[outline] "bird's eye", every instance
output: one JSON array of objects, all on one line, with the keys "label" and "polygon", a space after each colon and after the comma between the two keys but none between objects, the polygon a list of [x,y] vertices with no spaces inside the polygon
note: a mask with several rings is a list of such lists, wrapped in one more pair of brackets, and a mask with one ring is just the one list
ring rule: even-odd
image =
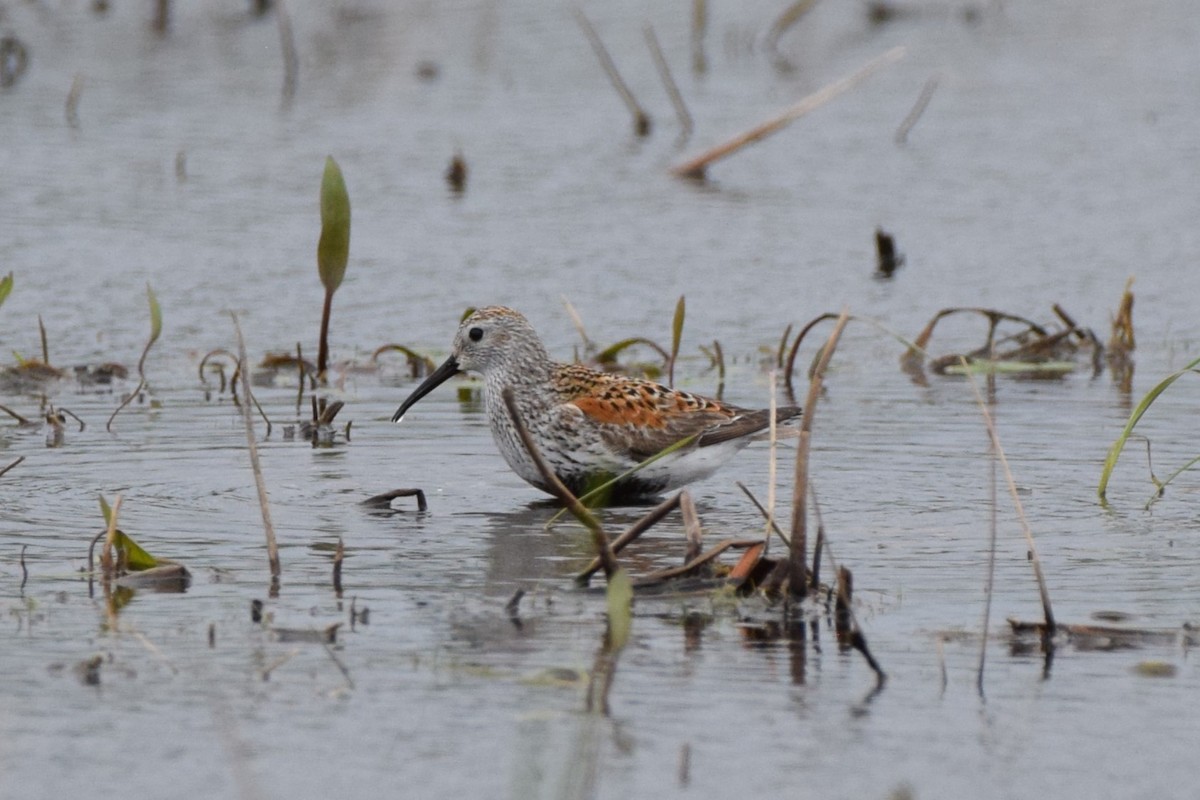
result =
[{"label": "bird's eye", "polygon": [[480,341],[483,337],[484,333],[483,329],[479,327],[474,327],[469,330],[468,335],[471,340],[476,342]]}]

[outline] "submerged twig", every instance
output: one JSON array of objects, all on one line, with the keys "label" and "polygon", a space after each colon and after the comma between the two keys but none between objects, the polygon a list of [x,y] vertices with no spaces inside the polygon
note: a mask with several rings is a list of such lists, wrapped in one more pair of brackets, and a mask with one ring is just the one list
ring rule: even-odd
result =
[{"label": "submerged twig", "polygon": [[[17,421],[18,426],[23,427],[33,426],[35,423],[17,412],[3,405],[0,405],[0,412],[6,413]],[[21,457],[18,461],[23,459],[25,457]]]},{"label": "submerged twig", "polygon": [[643,137],[648,135],[651,129],[651,121],[649,115],[644,111],[619,73],[613,60],[594,27],[580,8],[576,7],[574,13],[579,24],[586,36],[602,67],[613,86],[620,96],[633,118],[636,136]]},{"label": "submerged twig", "polygon": [[863,655],[870,667],[876,675],[878,688],[882,687],[886,680],[886,674],[872,654],[861,631],[854,617],[851,605],[852,595],[852,574],[846,567],[838,567],[838,585],[837,606],[840,614],[844,609],[849,627],[844,633],[839,633],[839,639],[844,642],[847,647],[857,650]]},{"label": "submerged twig", "polygon": [[702,180],[709,165],[785,127],[792,122],[816,109],[857,85],[879,69],[901,58],[905,52],[905,47],[896,47],[877,57],[853,73],[808,96],[779,114],[721,144],[699,154],[672,168],[671,172],[676,176]]},{"label": "submerged twig", "polygon": [[936,73],[927,80],[912,108],[898,127],[894,136],[894,141],[898,144],[905,144],[909,133],[924,112],[939,84],[939,77]]},{"label": "submerged twig", "polygon": [[25,460],[26,456],[19,456],[13,461],[7,465],[0,469],[0,476],[2,476]]},{"label": "submerged twig", "polygon": [[321,642],[322,646],[329,657],[337,667],[345,679],[347,688],[352,690],[356,687],[347,667],[338,657],[328,642]]},{"label": "submerged twig", "polygon": [[375,495],[363,501],[362,505],[375,508],[387,509],[391,507],[391,501],[398,498],[416,496],[419,512],[424,512],[428,510],[427,498],[421,488],[402,488]]}]

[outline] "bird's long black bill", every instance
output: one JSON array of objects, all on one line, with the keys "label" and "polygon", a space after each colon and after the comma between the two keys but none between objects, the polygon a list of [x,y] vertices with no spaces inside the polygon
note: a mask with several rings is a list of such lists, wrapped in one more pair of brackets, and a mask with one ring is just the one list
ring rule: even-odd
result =
[{"label": "bird's long black bill", "polygon": [[409,408],[442,383],[460,373],[459,365],[455,358],[451,356],[425,379],[401,405],[392,417],[392,422],[399,422]]}]

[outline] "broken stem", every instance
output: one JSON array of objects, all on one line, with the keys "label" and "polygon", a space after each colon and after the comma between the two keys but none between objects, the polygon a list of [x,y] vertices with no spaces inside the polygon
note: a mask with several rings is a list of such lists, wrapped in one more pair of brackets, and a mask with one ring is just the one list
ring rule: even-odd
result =
[{"label": "broken stem", "polygon": [[646,25],[644,29],[644,35],[660,77],[669,96],[682,129],[680,138],[685,139],[691,135],[693,128],[693,121],[671,72],[657,37],[652,26]]},{"label": "broken stem", "polygon": [[[250,409],[245,403],[240,408],[245,428],[249,455],[263,522],[271,580],[270,591],[273,597],[278,593],[281,570],[278,548],[270,512],[268,496],[260,462]],[[239,365],[244,392],[250,398],[249,372],[245,345],[237,314],[230,312],[238,341]]]},{"label": "broken stem", "polygon": [[849,316],[848,311],[843,310],[821,353],[819,361],[813,371],[805,404],[795,462],[789,560],[789,592],[793,598],[802,599],[807,595],[807,567],[806,563],[807,529],[806,511],[811,435],[812,425],[825,373]]},{"label": "broken stem", "polygon": [[734,153],[752,143],[764,138],[823,105],[857,85],[879,69],[903,57],[905,47],[896,47],[877,57],[853,73],[808,96],[779,114],[728,140],[672,168],[671,172],[678,177],[702,179],[708,166],[718,160]]},{"label": "broken stem", "polygon": [[627,107],[634,121],[635,133],[639,136],[645,136],[650,132],[651,122],[647,113],[641,108],[628,86],[620,75],[612,58],[595,29],[582,10],[576,7],[574,11],[577,21],[583,30],[605,73]]},{"label": "broken stem", "polygon": [[960,357],[981,412],[994,450],[1000,461],[1011,497],[1029,550],[1029,554],[1038,586],[1045,619],[1045,638],[1050,639],[1055,635],[1056,625],[1040,561],[1029,524],[1021,503],[1016,485],[993,421],[973,374],[965,366],[965,359]]}]

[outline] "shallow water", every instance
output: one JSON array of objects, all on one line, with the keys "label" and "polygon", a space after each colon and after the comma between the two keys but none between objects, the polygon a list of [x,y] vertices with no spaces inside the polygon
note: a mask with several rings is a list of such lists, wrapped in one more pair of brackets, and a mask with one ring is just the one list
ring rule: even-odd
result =
[{"label": "shallow water", "polygon": [[[898,21],[871,27],[856,4],[821,4],[781,41],[796,70],[774,70],[761,41],[778,7],[711,8],[705,75],[689,72],[687,10],[614,3],[586,9],[655,122],[653,136],[638,141],[569,11],[536,3],[293,4],[300,70],[295,103],[281,109],[279,39],[273,18],[249,21],[239,2],[177,8],[165,40],[148,32],[143,8],[120,4],[105,18],[69,4],[3,6],[3,22],[31,48],[29,73],[0,95],[0,272],[14,271],[17,286],[0,311],[0,349],[36,355],[41,314],[54,364],[136,363],[149,327],[143,284],[151,282],[162,304],[166,331],[146,361],[154,404],[133,405],[103,430],[120,396],[61,383],[50,399],[87,421],[50,449],[44,431],[0,424],[0,466],[26,458],[0,480],[0,597],[6,612],[0,716],[0,797],[52,797],[85,789],[101,795],[598,797],[808,793],[834,797],[1092,797],[1190,796],[1199,726],[1188,711],[1200,674],[1179,644],[1103,652],[1061,646],[1047,675],[1041,654],[1012,646],[1002,619],[1041,615],[1024,541],[1003,484],[985,702],[975,692],[993,473],[978,409],[964,381],[933,376],[921,386],[896,368],[902,346],[873,327],[851,325],[838,351],[816,419],[813,475],[834,555],[854,570],[860,624],[890,679],[881,693],[860,655],[840,653],[827,628],[799,643],[762,632],[779,612],[708,595],[641,599],[612,690],[610,719],[584,716],[582,681],[548,681],[589,670],[604,630],[602,597],[572,591],[569,576],[589,558],[587,537],[571,522],[543,528],[552,511],[500,461],[481,411],[443,386],[394,427],[388,418],[413,385],[397,357],[377,372],[346,372],[337,392],[352,436],[324,449],[258,432],[284,570],[280,596],[266,603],[277,626],[308,629],[344,621],[334,659],[318,644],[276,641],[249,617],[250,600],[267,598],[267,558],[241,421],[227,394],[208,398],[195,373],[206,350],[236,346],[226,310],[238,310],[251,354],[315,347],[321,297],[314,266],[319,175],[327,152],[339,159],[355,206],[351,264],[334,304],[334,358],[364,363],[379,344],[398,341],[441,359],[465,306],[505,302],[525,310],[555,355],[569,359],[580,340],[561,299],[568,297],[598,344],[637,334],[667,341],[675,298],[688,296],[680,385],[711,394],[717,380],[698,348],[718,338],[730,362],[725,398],[745,406],[767,404],[767,363],[785,326],[845,306],[910,338],[942,306],[982,304],[1049,322],[1055,301],[1103,337],[1127,276],[1136,275],[1137,367],[1130,395],[1085,365],[1062,381],[999,379],[993,410],[1061,621],[1085,623],[1110,610],[1145,628],[1176,629],[1197,615],[1196,479],[1184,475],[1151,510],[1143,445],[1132,443],[1113,477],[1108,511],[1094,497],[1103,455],[1143,392],[1196,356],[1197,144],[1197,19],[1188,3],[1162,0],[1131,10],[1121,3],[981,4],[972,23],[958,6],[913,4]],[[95,495],[124,495],[120,524],[152,552],[184,561],[195,576],[186,595],[138,593],[113,622],[78,572],[100,523]],[[759,120],[898,44],[907,57],[773,138],[715,166],[703,187],[669,177],[670,164]],[[768,451],[757,445],[694,490],[709,542],[763,528],[734,480],[767,497]],[[1143,419],[1160,478],[1195,454],[1186,378]],[[698,124],[683,145],[639,30],[652,22]],[[674,565],[683,556],[681,523],[670,517],[626,556],[635,570]],[[908,261],[892,282],[872,280],[874,226],[892,231]],[[426,490],[430,511],[368,512],[358,501],[403,485]],[[979,345],[985,324],[965,317],[943,321],[932,343],[937,355]],[[940,84],[904,147],[891,137],[928,78]],[[296,419],[295,386],[257,390],[275,422]],[[441,173],[458,148],[471,168],[465,195],[450,194]],[[63,104],[75,75],[83,76],[76,129],[66,125]],[[345,541],[344,600],[330,589],[331,555]],[[38,396],[5,390],[0,403],[36,417]],[[74,665],[101,654],[100,686],[83,685]],[[1174,678],[1151,679],[1134,671],[1142,660],[1175,664]],[[518,587],[528,591],[515,626],[503,606]],[[615,508],[604,521],[618,531],[641,511]],[[351,598],[370,620],[347,629]],[[20,590],[22,546],[30,579]]]}]

